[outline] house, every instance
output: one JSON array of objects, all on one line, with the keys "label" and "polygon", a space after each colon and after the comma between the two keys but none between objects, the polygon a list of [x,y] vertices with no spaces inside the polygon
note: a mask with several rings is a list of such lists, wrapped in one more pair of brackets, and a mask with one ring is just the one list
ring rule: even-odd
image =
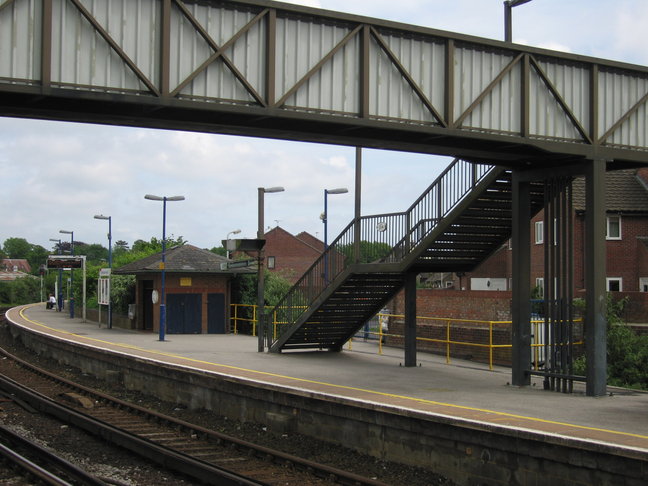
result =
[{"label": "house", "polygon": [[[294,284],[321,255],[325,244],[320,240],[306,232],[302,232],[295,236],[278,226],[264,234],[265,241],[264,252],[265,266],[269,271],[278,273]],[[256,253],[250,252],[243,255],[247,258],[257,258]],[[238,252],[234,254],[234,258],[239,258],[242,254]]]},{"label": "house", "polygon": [[[648,294],[640,295],[636,293],[648,293],[648,168],[607,172],[606,179],[606,283],[608,292],[618,292],[619,297],[628,297],[631,314],[627,318],[631,322],[648,322]],[[474,271],[460,277],[455,277],[455,287],[470,290],[511,290],[512,253],[508,242]],[[573,215],[573,241],[574,295],[578,296],[585,289],[585,220],[586,208],[584,179],[578,178],[572,183]],[[545,247],[544,214],[542,210],[531,220],[531,279],[529,283],[539,298],[544,295],[544,261]]]},{"label": "house", "polygon": [[[226,264],[231,261],[220,255],[187,244],[167,249],[165,255],[166,333],[173,334],[229,333],[231,328],[229,314],[232,280],[241,274],[254,273],[255,269],[247,267],[229,269]],[[158,253],[115,269],[113,273],[117,275],[136,275],[136,294],[132,328],[142,330],[159,331],[160,310],[162,254]]]},{"label": "house", "polygon": [[29,263],[26,259],[8,259],[2,259],[0,266],[0,281],[12,281],[29,276],[31,271],[31,267]]}]

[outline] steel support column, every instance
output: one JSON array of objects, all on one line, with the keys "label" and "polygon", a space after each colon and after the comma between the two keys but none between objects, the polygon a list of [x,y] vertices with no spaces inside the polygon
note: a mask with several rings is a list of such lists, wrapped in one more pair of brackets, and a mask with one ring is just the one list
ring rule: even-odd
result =
[{"label": "steel support column", "polygon": [[416,273],[407,273],[405,276],[405,299],[405,322],[404,331],[405,357],[404,359],[406,367],[415,367],[417,364],[416,333]]},{"label": "steel support column", "polygon": [[531,295],[530,282],[530,218],[531,214],[530,195],[530,182],[520,180],[520,171],[514,171],[512,180],[513,186],[512,203],[512,268],[513,272],[512,305],[512,382],[514,386],[525,386],[530,384],[530,375],[528,371],[531,363],[531,310],[530,299]]},{"label": "steel support column", "polygon": [[591,396],[601,396],[606,394],[607,365],[606,352],[607,331],[606,310],[606,242],[605,177],[606,161],[602,159],[596,159],[587,165],[586,172],[586,226],[585,259],[586,315],[585,329],[587,372],[586,395]]}]

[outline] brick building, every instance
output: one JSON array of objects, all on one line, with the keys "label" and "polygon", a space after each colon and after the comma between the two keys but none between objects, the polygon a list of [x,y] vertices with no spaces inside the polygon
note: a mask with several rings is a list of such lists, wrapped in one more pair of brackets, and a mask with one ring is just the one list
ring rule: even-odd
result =
[{"label": "brick building", "polygon": [[[302,232],[295,236],[278,226],[265,233],[264,237],[266,241],[264,248],[265,266],[269,271],[278,273],[293,283],[298,280],[323,252],[324,243],[320,240],[306,232]],[[256,253],[250,252],[246,257],[255,259]],[[234,259],[240,256],[235,254]]]},{"label": "brick building", "polygon": [[[607,210],[606,259],[607,291],[648,292],[648,169],[608,172],[606,179],[606,206]],[[574,280],[576,292],[584,288],[584,275],[585,195],[584,180],[579,178],[573,182],[573,196]],[[486,280],[497,281],[506,280],[506,286],[500,290],[509,290],[512,273],[511,252],[508,242],[474,271],[464,276],[462,288],[475,290],[475,281],[480,287]],[[539,212],[531,221],[531,287],[537,287],[540,293],[544,287],[544,231],[543,212]],[[455,288],[459,288],[457,276]]]},{"label": "brick building", "polygon": [[[165,286],[167,325],[166,332],[170,334],[192,334],[211,333],[218,334],[230,332],[231,280],[239,274],[254,273],[254,269],[248,268],[226,269],[222,264],[228,262],[226,258],[188,244],[167,249],[165,257]],[[161,283],[161,252],[117,268],[113,273],[119,275],[136,275],[135,314],[130,327],[141,330],[159,331]]]}]

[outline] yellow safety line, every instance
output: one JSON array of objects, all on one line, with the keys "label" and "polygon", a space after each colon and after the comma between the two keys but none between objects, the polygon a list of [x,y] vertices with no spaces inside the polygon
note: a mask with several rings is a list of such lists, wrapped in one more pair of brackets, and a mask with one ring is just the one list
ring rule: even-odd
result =
[{"label": "yellow safety line", "polygon": [[491,410],[436,401],[420,398],[399,395],[343,385],[339,385],[301,378],[294,377],[222,364],[210,362],[158,351],[150,350],[131,345],[106,341],[76,334],[47,326],[40,322],[29,319],[22,312],[32,306],[30,305],[23,308],[20,312],[21,317],[33,324],[58,332],[105,344],[109,344],[157,355],[174,358],[196,363],[218,366],[229,369],[301,382],[348,390],[393,398],[409,400],[422,403],[452,408],[498,415],[504,417],[518,419],[591,431],[608,433],[618,435],[643,439],[648,439],[648,436],[606,429],[573,424]]}]

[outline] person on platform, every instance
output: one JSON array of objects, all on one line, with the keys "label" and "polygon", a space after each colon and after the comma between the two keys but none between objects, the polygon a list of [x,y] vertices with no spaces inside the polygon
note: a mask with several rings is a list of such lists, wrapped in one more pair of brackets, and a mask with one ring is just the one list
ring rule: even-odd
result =
[{"label": "person on platform", "polygon": [[56,299],[54,295],[50,293],[46,306],[47,309],[52,309],[56,307]]}]

